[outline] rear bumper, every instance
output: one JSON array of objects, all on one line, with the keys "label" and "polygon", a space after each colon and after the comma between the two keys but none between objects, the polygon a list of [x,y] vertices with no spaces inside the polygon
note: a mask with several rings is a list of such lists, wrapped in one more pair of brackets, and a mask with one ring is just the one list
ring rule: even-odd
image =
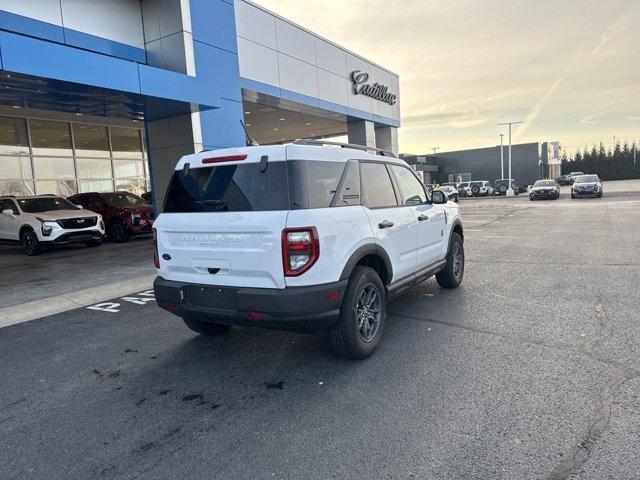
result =
[{"label": "rear bumper", "polygon": [[[281,289],[252,288],[219,286],[170,281],[158,276],[154,282],[155,299],[160,307],[180,317],[192,315],[200,320],[229,325],[251,326],[304,332],[327,329],[335,323],[339,315],[341,302],[348,280],[315,286],[303,287],[289,287]],[[330,301],[328,294],[336,291],[340,292],[336,299]]]}]

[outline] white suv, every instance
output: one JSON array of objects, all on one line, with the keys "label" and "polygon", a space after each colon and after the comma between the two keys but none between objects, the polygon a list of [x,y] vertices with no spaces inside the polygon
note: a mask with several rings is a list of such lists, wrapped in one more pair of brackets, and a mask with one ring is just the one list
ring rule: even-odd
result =
[{"label": "white suv", "polygon": [[485,181],[471,181],[466,189],[466,195],[470,197],[475,196],[489,196],[493,194],[493,188],[490,183],[491,182]]},{"label": "white suv", "polygon": [[326,146],[327,142],[299,141],[284,145],[225,149],[184,156],[177,165],[165,198],[164,211],[154,223],[156,247],[154,258],[159,275],[154,282],[156,300],[161,307],[184,319],[187,326],[200,334],[218,334],[233,325],[255,326],[298,331],[329,330],[332,346],[338,353],[351,358],[366,358],[376,349],[385,325],[386,301],[434,275],[443,288],[456,288],[462,280],[464,271],[463,230],[458,208],[442,191],[429,194],[406,162],[391,156],[374,155],[348,144],[338,148]]},{"label": "white suv", "polygon": [[105,231],[103,219],[100,215],[72,204],[63,198],[51,195],[32,197],[0,197],[0,241],[23,244],[27,255],[38,255],[44,245],[56,245],[81,242],[91,247],[101,245]]}]

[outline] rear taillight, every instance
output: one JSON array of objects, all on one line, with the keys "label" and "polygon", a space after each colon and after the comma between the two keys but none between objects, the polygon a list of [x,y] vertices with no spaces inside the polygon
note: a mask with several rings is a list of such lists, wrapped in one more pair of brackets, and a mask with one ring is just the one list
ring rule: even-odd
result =
[{"label": "rear taillight", "polygon": [[153,235],[152,244],[154,248],[153,257],[153,261],[155,268],[159,269],[160,268],[158,251],[157,242],[157,233],[156,229],[153,229]]},{"label": "rear taillight", "polygon": [[310,269],[318,259],[319,255],[319,241],[316,227],[304,227],[300,228],[285,229],[282,233],[282,251],[284,275],[288,277],[298,276]]}]

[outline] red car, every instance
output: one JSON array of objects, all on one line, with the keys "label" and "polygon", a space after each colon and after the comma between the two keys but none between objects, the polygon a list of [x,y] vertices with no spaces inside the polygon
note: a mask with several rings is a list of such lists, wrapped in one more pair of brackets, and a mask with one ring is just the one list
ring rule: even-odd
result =
[{"label": "red car", "polygon": [[67,199],[73,203],[91,211],[101,214],[106,225],[106,235],[115,242],[126,242],[131,235],[151,234],[154,217],[152,206],[139,196],[126,191],[99,193],[95,192],[76,194]]}]

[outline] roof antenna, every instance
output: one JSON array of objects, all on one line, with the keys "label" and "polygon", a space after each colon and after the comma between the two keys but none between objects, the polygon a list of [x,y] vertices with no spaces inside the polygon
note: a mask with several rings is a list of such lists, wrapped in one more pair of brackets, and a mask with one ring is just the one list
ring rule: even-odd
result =
[{"label": "roof antenna", "polygon": [[244,131],[245,135],[246,146],[259,146],[259,144],[254,140],[249,135],[243,120],[240,120],[240,122]]}]

